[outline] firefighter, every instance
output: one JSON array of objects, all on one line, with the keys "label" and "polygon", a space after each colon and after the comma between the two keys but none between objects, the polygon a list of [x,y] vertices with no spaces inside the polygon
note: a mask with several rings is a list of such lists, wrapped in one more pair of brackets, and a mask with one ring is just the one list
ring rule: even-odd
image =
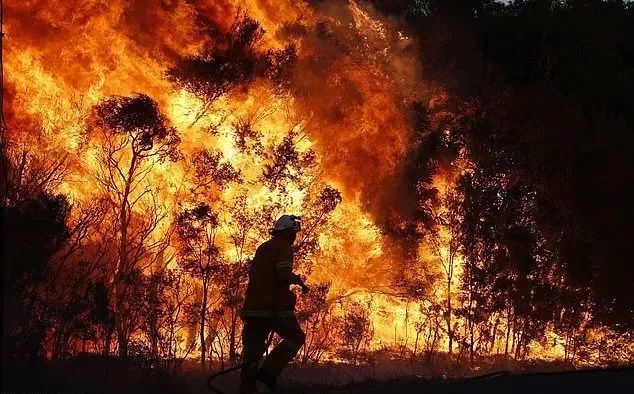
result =
[{"label": "firefighter", "polygon": [[[257,392],[256,379],[273,389],[277,386],[277,377],[286,366],[294,357],[304,343],[305,336],[299,325],[294,313],[296,299],[295,295],[290,289],[290,285],[297,285],[302,288],[302,292],[307,293],[309,289],[298,275],[293,273],[293,255],[292,246],[301,227],[299,217],[291,215],[281,215],[271,232],[271,238],[258,247],[250,268],[248,285],[245,300],[241,314],[244,324],[242,335],[243,346],[240,394]],[[258,370],[259,363],[267,346],[267,340],[272,331],[282,339],[266,358]]]}]

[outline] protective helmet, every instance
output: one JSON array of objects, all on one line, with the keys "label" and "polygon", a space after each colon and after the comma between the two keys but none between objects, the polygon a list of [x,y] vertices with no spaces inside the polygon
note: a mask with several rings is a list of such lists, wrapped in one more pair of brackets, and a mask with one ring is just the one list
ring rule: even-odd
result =
[{"label": "protective helmet", "polygon": [[295,232],[301,231],[301,220],[299,216],[291,215],[282,215],[276,222],[274,227],[273,227],[272,231],[278,231],[291,230]]}]

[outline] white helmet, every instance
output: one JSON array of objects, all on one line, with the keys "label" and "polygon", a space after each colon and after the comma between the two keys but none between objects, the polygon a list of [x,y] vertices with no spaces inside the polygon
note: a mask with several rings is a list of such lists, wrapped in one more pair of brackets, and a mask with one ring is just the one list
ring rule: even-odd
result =
[{"label": "white helmet", "polygon": [[301,231],[301,221],[300,217],[293,215],[282,215],[276,222],[274,227],[273,227],[272,231],[278,231],[291,230],[295,232]]}]

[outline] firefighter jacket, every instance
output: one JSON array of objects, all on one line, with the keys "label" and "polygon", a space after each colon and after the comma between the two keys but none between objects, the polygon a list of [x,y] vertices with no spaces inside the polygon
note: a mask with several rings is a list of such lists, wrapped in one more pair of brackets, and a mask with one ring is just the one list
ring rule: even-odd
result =
[{"label": "firefighter jacket", "polygon": [[294,316],[294,311],[296,300],[295,294],[290,289],[293,264],[293,256],[292,245],[278,237],[274,237],[259,246],[250,267],[249,278],[244,305],[240,315],[244,318],[254,317],[269,318],[282,318]]}]

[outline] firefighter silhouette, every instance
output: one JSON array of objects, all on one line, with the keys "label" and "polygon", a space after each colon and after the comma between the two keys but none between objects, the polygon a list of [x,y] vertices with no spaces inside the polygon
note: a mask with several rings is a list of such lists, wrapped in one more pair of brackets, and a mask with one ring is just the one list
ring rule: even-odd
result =
[{"label": "firefighter silhouette", "polygon": [[[277,221],[271,232],[271,238],[258,247],[249,272],[249,280],[241,316],[244,322],[244,326],[242,334],[243,346],[240,394],[257,392],[256,381],[260,381],[272,389],[277,386],[277,377],[293,358],[304,343],[305,336],[299,325],[294,312],[296,297],[289,287],[293,284],[300,286],[305,294],[309,290],[300,277],[293,273],[293,255],[292,246],[301,227],[299,217],[291,215],[283,215]],[[275,333],[282,339],[266,358],[260,367],[259,365],[267,346],[267,339],[271,333]]]}]

